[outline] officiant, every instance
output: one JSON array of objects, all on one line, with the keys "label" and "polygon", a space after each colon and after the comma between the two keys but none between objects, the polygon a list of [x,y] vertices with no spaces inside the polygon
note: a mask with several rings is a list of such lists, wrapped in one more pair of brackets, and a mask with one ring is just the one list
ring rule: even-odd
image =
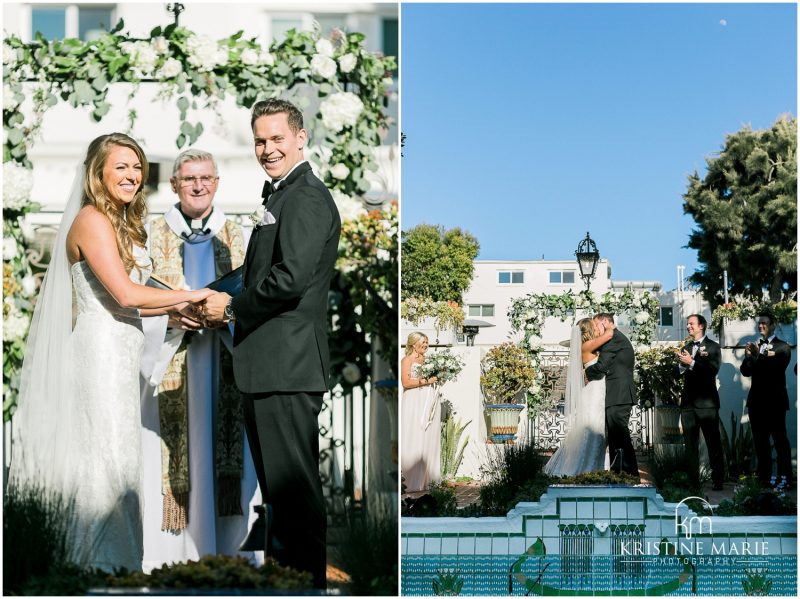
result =
[{"label": "officiant", "polygon": [[[247,534],[254,507],[262,501],[243,425],[240,394],[234,383],[231,353],[232,333],[228,326],[205,329],[199,321],[176,311],[168,316],[142,319],[146,340],[141,364],[144,479],[144,571],[169,563],[194,559],[210,554],[242,555],[237,548]],[[150,222],[148,241],[154,276],[174,288],[200,289],[243,264],[246,242],[243,229],[212,204],[220,182],[216,161],[210,153],[195,149],[182,152],[175,161],[169,184],[179,200],[167,213]]]}]

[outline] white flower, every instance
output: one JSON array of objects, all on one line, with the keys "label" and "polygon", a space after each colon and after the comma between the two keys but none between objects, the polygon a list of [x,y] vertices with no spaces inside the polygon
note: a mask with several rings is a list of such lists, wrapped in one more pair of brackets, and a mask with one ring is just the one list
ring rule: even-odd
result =
[{"label": "white flower", "polygon": [[168,58],[165,62],[157,74],[157,78],[162,79],[170,79],[175,77],[183,71],[183,67],[181,62],[174,58]]},{"label": "white flower", "polygon": [[24,292],[26,296],[31,296],[35,293],[37,286],[36,280],[33,276],[29,274],[24,277],[21,281],[21,285]]},{"label": "white flower", "polygon": [[31,222],[30,222],[27,217],[20,221],[20,230],[22,234],[24,239],[29,243],[35,241],[35,230]]},{"label": "white flower", "polygon": [[346,74],[351,72],[355,67],[357,62],[357,58],[353,53],[349,53],[340,57],[338,61],[341,72]]},{"label": "white flower", "polygon": [[387,77],[382,79],[382,82],[385,87],[391,87],[393,84],[393,78],[391,77]]},{"label": "white flower", "polygon": [[346,362],[342,370],[342,376],[346,382],[352,385],[358,382],[361,378],[361,374],[360,370],[356,364],[351,362]]},{"label": "white flower", "polygon": [[376,258],[381,262],[387,262],[391,259],[391,255],[389,251],[384,249],[378,249],[376,252]]},{"label": "white flower", "polygon": [[3,340],[10,342],[23,339],[26,335],[29,323],[29,318],[27,314],[20,312],[16,309],[12,309],[4,320],[3,333]]},{"label": "white flower", "polygon": [[17,210],[23,207],[30,199],[30,195],[33,184],[33,180],[32,171],[13,161],[8,161],[3,164],[3,203],[5,208],[10,209]]},{"label": "white flower", "polygon": [[264,49],[259,56],[259,64],[265,64],[269,66],[273,65],[275,61],[274,57],[268,50]]},{"label": "white flower", "polygon": [[12,67],[16,64],[17,54],[15,49],[11,48],[8,44],[4,43],[3,46],[3,64],[6,64]]},{"label": "white flower", "polygon": [[205,35],[195,35],[187,38],[186,47],[188,55],[188,62],[202,72],[212,71],[219,64],[224,64],[227,60],[227,52],[220,50],[216,41]]},{"label": "white flower", "polygon": [[355,219],[361,214],[366,212],[361,201],[351,197],[338,190],[333,189],[331,193],[335,203],[339,211],[341,220],[344,221]]},{"label": "white flower", "polygon": [[257,51],[252,48],[245,48],[241,53],[240,58],[242,63],[246,65],[254,65],[258,63],[259,59],[259,55]]},{"label": "white flower", "polygon": [[646,323],[650,320],[650,314],[645,311],[641,311],[636,314],[635,319],[636,323],[642,325]]},{"label": "white flower", "polygon": [[263,217],[265,213],[265,207],[261,204],[249,217],[254,227],[258,226],[262,221]]},{"label": "white flower", "polygon": [[324,79],[330,79],[335,76],[337,69],[336,63],[332,58],[320,54],[316,54],[312,58],[310,63],[312,74],[316,75]]},{"label": "white flower", "polygon": [[149,42],[142,41],[131,42],[128,41],[120,43],[120,49],[129,56],[131,66],[143,75],[149,75],[154,71],[158,58],[157,52]]},{"label": "white flower", "polygon": [[330,168],[330,173],[333,178],[340,180],[344,180],[348,177],[350,173],[350,169],[346,165],[342,163],[338,163]]},{"label": "white flower", "polygon": [[334,47],[331,41],[327,39],[319,39],[315,45],[316,50],[318,54],[328,57],[332,57],[334,53]]},{"label": "white flower", "polygon": [[16,241],[13,237],[7,237],[3,239],[3,260],[10,261],[16,258],[18,250],[18,245]]},{"label": "white flower", "polygon": [[161,55],[165,54],[169,48],[169,43],[167,39],[163,36],[158,36],[151,41],[151,45],[156,52]]},{"label": "white flower", "polygon": [[20,103],[17,101],[15,93],[9,85],[4,85],[3,90],[3,110],[14,110]]},{"label": "white flower", "polygon": [[358,96],[351,92],[340,92],[327,97],[320,105],[320,112],[322,116],[323,125],[330,131],[335,133],[340,131],[346,126],[354,126],[363,110],[364,106],[362,102]]}]

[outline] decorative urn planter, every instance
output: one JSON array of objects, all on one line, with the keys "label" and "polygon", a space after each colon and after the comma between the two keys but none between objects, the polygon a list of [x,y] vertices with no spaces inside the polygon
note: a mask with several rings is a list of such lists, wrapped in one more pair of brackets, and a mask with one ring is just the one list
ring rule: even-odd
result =
[{"label": "decorative urn planter", "polygon": [[498,404],[489,404],[485,405],[485,411],[489,417],[490,424],[489,437],[493,443],[514,443],[516,439],[516,434],[518,429],[520,414],[524,407],[523,405],[508,403],[502,403]]},{"label": "decorative urn planter", "polygon": [[682,443],[682,433],[680,427],[680,407],[676,405],[666,405],[662,404],[656,406],[656,443],[669,444]]}]

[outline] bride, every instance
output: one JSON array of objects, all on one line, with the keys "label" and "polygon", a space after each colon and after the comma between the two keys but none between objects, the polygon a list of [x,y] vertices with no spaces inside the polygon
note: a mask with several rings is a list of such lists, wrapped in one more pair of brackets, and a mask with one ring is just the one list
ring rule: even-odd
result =
[{"label": "bride", "polygon": [[571,476],[586,472],[604,469],[606,451],[605,428],[605,378],[591,381],[584,385],[584,369],[597,361],[599,354],[598,349],[612,337],[614,326],[606,328],[589,318],[584,318],[573,327],[570,343],[570,352],[565,400],[565,410],[567,434],[560,446],[544,467],[546,473],[553,476]]},{"label": "bride", "polygon": [[[143,220],[147,210],[143,191],[149,167],[143,151],[132,138],[116,132],[91,141],[85,161],[70,194],[36,306],[26,346],[17,410],[13,418],[13,452],[9,475],[11,487],[43,489],[49,496],[60,495],[73,513],[64,515],[68,519],[73,561],[108,570],[120,567],[141,570],[142,550],[139,364],[143,341],[140,315],[166,314],[166,308],[184,310],[214,293],[207,289],[192,291],[169,291],[145,286],[151,269],[145,243]],[[72,297],[76,301],[77,317],[73,328]]]}]

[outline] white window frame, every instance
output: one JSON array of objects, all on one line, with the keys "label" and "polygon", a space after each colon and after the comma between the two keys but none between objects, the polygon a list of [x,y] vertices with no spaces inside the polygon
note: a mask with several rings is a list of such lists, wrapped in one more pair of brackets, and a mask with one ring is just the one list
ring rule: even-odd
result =
[{"label": "white window frame", "polygon": [[[575,285],[577,278],[575,270],[548,270],[548,285],[553,285],[568,286]],[[573,282],[564,282],[564,273],[573,273]],[[553,282],[549,279],[553,273],[559,273],[559,282]]]},{"label": "white window frame", "polygon": [[[486,318],[493,318],[496,313],[496,305],[487,303],[473,303],[467,305],[467,317],[471,318],[475,317]],[[469,314],[471,308],[478,307],[479,309],[479,314],[474,316]],[[483,314],[485,308],[487,308],[491,306],[493,314],[490,316]]]},{"label": "white window frame", "polygon": [[[521,286],[525,284],[525,270],[498,270],[496,279],[497,285],[502,286]],[[509,283],[501,283],[499,279],[501,273],[509,273]],[[523,281],[519,283],[513,283],[513,275],[518,273],[522,274]]]},{"label": "white window frame", "polygon": [[34,8],[41,9],[64,9],[65,13],[64,17],[65,21],[65,38],[79,38],[79,11],[81,7],[97,9],[110,9],[111,16],[109,25],[109,30],[118,22],[118,7],[117,3],[77,3],[69,4],[41,3],[23,5],[23,10],[20,11],[20,24],[21,38],[24,42],[29,43],[33,41],[32,20],[32,13]]}]

